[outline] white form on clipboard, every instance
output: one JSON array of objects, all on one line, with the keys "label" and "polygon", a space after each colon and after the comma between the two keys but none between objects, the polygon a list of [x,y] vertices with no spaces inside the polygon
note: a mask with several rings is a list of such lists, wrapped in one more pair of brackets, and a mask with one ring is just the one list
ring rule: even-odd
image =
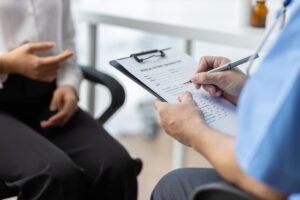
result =
[{"label": "white form on clipboard", "polygon": [[210,126],[218,130],[231,135],[235,134],[237,130],[236,123],[236,107],[223,98],[212,97],[202,89],[198,90],[195,88],[193,84],[184,84],[191,79],[196,70],[197,63],[193,58],[182,52],[172,48],[167,49],[150,51],[132,55],[132,56],[111,61],[110,64],[126,75],[160,99],[172,103],[178,103],[178,95],[187,91],[192,93],[194,99],[199,108],[203,113],[206,121]]}]

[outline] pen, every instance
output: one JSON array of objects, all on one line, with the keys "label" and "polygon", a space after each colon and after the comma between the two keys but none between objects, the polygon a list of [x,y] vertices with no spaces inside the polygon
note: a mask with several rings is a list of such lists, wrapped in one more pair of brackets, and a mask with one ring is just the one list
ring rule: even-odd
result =
[{"label": "pen", "polygon": [[[241,59],[237,61],[228,63],[224,65],[211,70],[206,73],[208,73],[219,72],[227,70],[230,70],[235,68],[243,64],[248,62],[252,57],[253,56],[248,56],[248,57]],[[183,84],[187,84],[192,83],[192,80],[190,80],[186,82]],[[259,56],[257,53],[255,56],[255,59],[259,58]]]},{"label": "pen", "polygon": [[[227,70],[230,70],[235,68],[243,64],[248,62],[252,57],[253,56],[248,56],[248,57],[241,59],[237,61],[231,63],[231,62],[224,65],[211,70],[206,73],[208,73],[219,72]],[[260,55],[256,54],[254,59],[257,59],[259,56]]]}]

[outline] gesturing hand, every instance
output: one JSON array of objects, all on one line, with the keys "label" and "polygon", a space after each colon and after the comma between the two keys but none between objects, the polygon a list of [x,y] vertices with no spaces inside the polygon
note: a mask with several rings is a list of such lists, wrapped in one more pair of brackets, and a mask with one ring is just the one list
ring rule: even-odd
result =
[{"label": "gesturing hand", "polygon": [[171,136],[180,142],[188,146],[193,146],[193,141],[196,135],[197,134],[208,127],[205,122],[201,113],[193,100],[191,93],[184,93],[180,95],[178,104],[172,104],[161,102],[157,100],[155,103],[155,107],[158,111],[160,116],[160,123],[163,129]]},{"label": "gesturing hand", "polygon": [[55,45],[54,43],[44,42],[42,43],[28,43],[21,46],[9,52],[2,55],[1,63],[3,66],[5,72],[10,73],[14,73],[22,75],[30,79],[46,82],[52,82],[56,78],[57,74],[62,62],[74,55],[72,51],[67,50],[60,54],[52,56],[44,57],[40,57],[36,55],[36,53],[51,50]]},{"label": "gesturing hand", "polygon": [[243,86],[246,79],[246,75],[244,75],[241,71],[237,69],[220,72],[206,73],[208,71],[230,62],[227,58],[221,57],[203,57],[200,61],[197,71],[192,80],[198,89],[202,86],[202,87],[213,96],[222,96],[233,103],[236,104]]},{"label": "gesturing hand", "polygon": [[53,95],[52,102],[51,100],[50,110],[54,112],[54,111],[58,111],[58,112],[47,120],[41,122],[41,126],[44,128],[55,127],[59,127],[64,126],[78,109],[77,102],[78,100],[76,94],[74,90],[71,86],[63,86],[56,89]]}]

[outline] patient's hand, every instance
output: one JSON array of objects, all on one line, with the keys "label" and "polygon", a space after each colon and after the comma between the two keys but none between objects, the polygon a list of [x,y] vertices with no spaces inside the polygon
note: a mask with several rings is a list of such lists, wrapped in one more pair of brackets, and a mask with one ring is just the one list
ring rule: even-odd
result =
[{"label": "patient's hand", "polygon": [[58,111],[58,112],[47,120],[41,122],[41,126],[44,128],[55,127],[60,127],[64,126],[78,109],[77,103],[78,101],[75,90],[70,86],[63,86],[56,89],[53,95],[52,102],[51,100],[50,110],[54,112],[54,111]]},{"label": "patient's hand", "polygon": [[28,43],[21,46],[9,52],[2,55],[1,58],[1,73],[15,74],[19,74],[26,77],[30,79],[46,82],[51,82],[55,80],[59,69],[61,65],[61,63],[72,56],[73,56],[73,52],[67,50],[60,54],[52,56],[44,57],[40,57],[35,54],[41,52],[48,51],[54,48],[55,44],[47,42],[43,42],[41,43]]},{"label": "patient's hand", "polygon": [[220,72],[215,72],[210,74],[205,72],[218,67],[230,62],[229,59],[222,57],[210,57],[209,56],[201,58],[197,71],[192,80],[198,89],[202,86],[202,87],[213,96],[222,96],[234,104],[236,104],[238,100],[240,94],[247,77],[241,71],[237,69]]}]

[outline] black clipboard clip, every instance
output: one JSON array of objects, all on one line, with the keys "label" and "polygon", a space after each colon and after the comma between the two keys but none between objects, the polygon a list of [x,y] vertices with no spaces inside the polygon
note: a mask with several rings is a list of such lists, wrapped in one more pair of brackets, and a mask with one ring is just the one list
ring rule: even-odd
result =
[{"label": "black clipboard clip", "polygon": [[[146,60],[150,59],[154,57],[160,57],[162,58],[166,56],[165,52],[163,51],[165,50],[153,50],[149,51],[133,54],[129,56],[132,57],[139,63],[141,63],[145,61]],[[155,55],[151,55],[145,58],[140,58],[138,57],[146,55],[148,54],[153,54]],[[155,53],[159,53],[160,54],[155,54]]]}]

